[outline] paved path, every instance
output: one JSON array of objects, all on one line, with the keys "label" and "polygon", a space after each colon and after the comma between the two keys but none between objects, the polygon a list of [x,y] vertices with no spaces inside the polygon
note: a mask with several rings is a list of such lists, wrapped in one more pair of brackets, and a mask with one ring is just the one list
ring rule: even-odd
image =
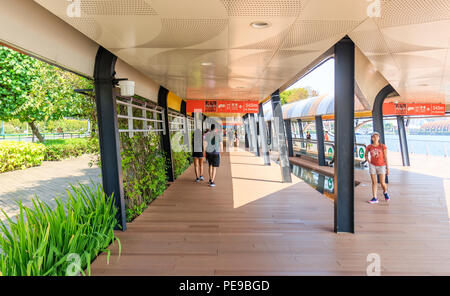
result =
[{"label": "paved path", "polygon": [[370,197],[370,186],[366,183],[367,177],[361,176],[363,182],[355,189],[355,224],[356,234],[334,234],[333,229],[333,202],[293,175],[293,184],[284,184],[280,182],[281,173],[278,165],[264,166],[263,160],[247,152],[224,153],[217,177],[217,187],[209,188],[205,183],[197,184],[193,181],[193,170],[192,166],[169,187],[161,198],[157,199],[146,211],[133,222],[129,224],[127,232],[117,232],[122,244],[122,254],[119,259],[117,244],[110,247],[112,252],[109,266],[106,262],[106,254],[99,255],[92,267],[92,275],[366,275],[368,255],[372,253],[380,254],[382,275],[450,275],[450,229],[447,203],[450,192],[444,185],[445,178],[436,176],[438,167],[441,171],[449,168],[442,165],[425,169],[424,161],[419,162],[416,171],[411,168],[404,169],[393,162],[390,181],[392,201],[389,205],[383,201],[377,205],[371,205],[366,202]]},{"label": "paved path", "polygon": [[[8,216],[13,217],[18,214],[18,210],[17,201],[21,200],[26,206],[32,206],[31,201],[35,196],[53,206],[55,205],[54,199],[58,195],[65,197],[66,190],[70,188],[69,184],[88,184],[92,181],[101,183],[100,170],[97,166],[90,168],[88,164],[91,156],[85,155],[82,157],[55,162],[44,162],[42,166],[0,174],[0,208],[4,210]],[[5,216],[0,212],[0,220],[4,220]]]}]

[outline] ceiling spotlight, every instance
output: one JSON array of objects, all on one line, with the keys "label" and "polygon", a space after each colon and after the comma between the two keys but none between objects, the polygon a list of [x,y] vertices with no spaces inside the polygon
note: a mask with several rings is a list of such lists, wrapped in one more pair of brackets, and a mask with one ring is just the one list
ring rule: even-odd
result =
[{"label": "ceiling spotlight", "polygon": [[202,62],[201,65],[204,66],[210,66],[213,64],[210,62]]},{"label": "ceiling spotlight", "polygon": [[268,22],[264,21],[255,21],[251,23],[250,26],[257,29],[261,29],[266,28],[271,26],[272,25]]}]

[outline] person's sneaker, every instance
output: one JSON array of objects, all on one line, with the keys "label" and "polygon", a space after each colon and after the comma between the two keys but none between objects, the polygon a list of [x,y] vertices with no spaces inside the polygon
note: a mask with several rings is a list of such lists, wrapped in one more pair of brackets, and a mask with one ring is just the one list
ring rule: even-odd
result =
[{"label": "person's sneaker", "polygon": [[217,185],[215,183],[211,181],[209,184],[210,187],[214,187]]},{"label": "person's sneaker", "polygon": [[368,202],[368,203],[373,204],[374,204],[378,203],[378,199],[374,197],[375,198],[373,198],[369,201]]},{"label": "person's sneaker", "polygon": [[195,182],[198,183],[200,182],[200,179],[198,178],[196,178]]},{"label": "person's sneaker", "polygon": [[203,176],[200,176],[200,181],[204,181],[205,180]]},{"label": "person's sneaker", "polygon": [[383,193],[385,198],[385,201],[388,202],[390,201],[390,197],[389,197],[388,193]]}]

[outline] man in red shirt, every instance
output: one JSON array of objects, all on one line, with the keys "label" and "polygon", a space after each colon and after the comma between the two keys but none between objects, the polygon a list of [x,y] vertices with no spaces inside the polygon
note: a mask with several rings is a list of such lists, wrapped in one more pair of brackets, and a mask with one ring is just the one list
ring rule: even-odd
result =
[{"label": "man in red shirt", "polygon": [[387,202],[389,202],[390,198],[387,192],[388,188],[385,182],[385,176],[389,174],[388,162],[387,153],[387,149],[385,145],[379,142],[380,136],[379,132],[373,132],[371,138],[372,144],[366,147],[365,158],[369,163],[369,172],[371,176],[372,184],[372,188],[373,198],[368,202],[372,204],[378,203],[377,192],[377,174],[379,177],[380,183],[383,190],[383,194]]}]

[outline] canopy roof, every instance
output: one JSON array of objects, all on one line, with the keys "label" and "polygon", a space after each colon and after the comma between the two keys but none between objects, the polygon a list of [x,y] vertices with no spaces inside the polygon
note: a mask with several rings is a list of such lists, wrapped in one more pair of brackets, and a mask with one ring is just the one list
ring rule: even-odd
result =
[{"label": "canopy roof", "polygon": [[[156,82],[185,99],[237,99],[262,100],[278,89],[283,89],[297,79],[299,75],[317,59],[328,52],[337,41],[348,35],[369,62],[365,63],[356,62],[355,71],[356,78],[369,102],[373,102],[374,95],[388,83],[374,83],[376,76],[383,76],[406,101],[423,100],[437,102],[450,102],[450,97],[445,98],[450,80],[449,36],[450,24],[450,5],[448,0],[399,0],[381,1],[381,11],[374,9],[377,1],[349,0],[134,0],[82,0],[75,2],[60,0],[33,0],[40,5]],[[5,23],[4,31],[12,32],[8,39],[19,38],[44,43],[39,36],[21,34],[18,30],[29,27],[15,26]],[[72,3],[80,3],[80,15],[68,15],[68,6]],[[2,0],[13,7],[18,3],[31,3],[30,0]],[[250,26],[256,22],[267,22],[266,28]],[[72,62],[79,60],[63,52],[58,52]],[[51,32],[56,28],[47,25],[44,29]],[[23,10],[10,10],[19,15]],[[34,18],[27,15],[23,22]],[[60,41],[66,37],[62,34],[58,36]],[[13,21],[22,17],[13,15]]]},{"label": "canopy roof", "polygon": [[[286,104],[282,106],[283,114],[283,119],[291,119],[313,117],[319,115],[330,115],[334,113],[334,96],[328,95],[319,96],[297,101],[292,103]],[[271,120],[272,118],[272,107],[270,101],[264,105],[264,116],[266,121]],[[359,99],[355,95],[355,112],[365,110],[364,106],[360,103]]]}]

